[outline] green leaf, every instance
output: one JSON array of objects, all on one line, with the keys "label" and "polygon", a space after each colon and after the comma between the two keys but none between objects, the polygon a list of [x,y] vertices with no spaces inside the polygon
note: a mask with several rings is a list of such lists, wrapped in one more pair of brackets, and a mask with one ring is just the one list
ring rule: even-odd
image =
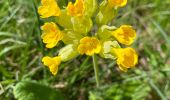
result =
[{"label": "green leaf", "polygon": [[23,82],[19,82],[14,88],[14,95],[17,100],[65,100],[64,96],[58,91],[56,90],[43,85],[35,82],[21,81]]},{"label": "green leaf", "polygon": [[12,43],[13,43],[21,45],[26,45],[26,43],[21,41],[10,38],[6,38],[8,39],[2,39],[4,40],[0,41],[0,45],[4,45],[11,42]]},{"label": "green leaf", "polygon": [[23,47],[23,45],[14,45],[12,46],[6,47],[2,50],[0,52],[0,57],[6,53],[12,50]]},{"label": "green leaf", "polygon": [[4,36],[13,37],[16,35],[14,33],[2,32],[0,32],[0,36]]},{"label": "green leaf", "polygon": [[101,98],[95,94],[91,92],[89,92],[89,100],[102,100],[102,98]]},{"label": "green leaf", "polygon": [[134,80],[132,81],[121,83],[115,83],[111,85],[107,85],[103,87],[100,87],[100,89],[98,89],[88,92],[90,93],[89,98],[89,100],[146,100],[146,99],[148,95],[151,90],[151,89],[147,83],[143,81],[138,80]]},{"label": "green leaf", "polygon": [[3,76],[10,78],[12,78],[12,76],[10,72],[4,67],[0,65],[0,74],[1,72]]}]

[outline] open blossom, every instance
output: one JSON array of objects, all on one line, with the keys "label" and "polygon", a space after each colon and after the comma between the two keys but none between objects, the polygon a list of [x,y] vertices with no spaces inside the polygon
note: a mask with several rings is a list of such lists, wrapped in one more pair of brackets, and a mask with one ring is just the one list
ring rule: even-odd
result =
[{"label": "open blossom", "polygon": [[61,12],[59,7],[58,6],[57,2],[55,1],[57,0],[41,0],[42,5],[38,8],[38,12],[41,16],[41,18],[46,18],[54,16],[59,16]]},{"label": "open blossom", "polygon": [[109,5],[112,7],[115,7],[113,6],[118,7],[122,7],[126,5],[127,4],[127,0],[108,0]]},{"label": "open blossom", "polygon": [[56,75],[58,71],[58,66],[59,66],[61,62],[61,58],[58,56],[54,57],[50,57],[46,56],[47,57],[43,57],[42,61],[46,67],[47,65],[48,67],[49,68],[51,73],[54,75]]},{"label": "open blossom", "polygon": [[58,42],[63,38],[63,34],[58,28],[56,24],[52,22],[48,23],[46,23],[40,28],[43,30],[43,34],[41,35],[41,39],[42,38],[44,43],[46,43],[46,47],[48,48],[52,48],[57,45]]},{"label": "open blossom", "polygon": [[74,4],[71,2],[68,3],[67,10],[69,15],[74,16],[82,16],[84,13],[85,8],[84,3],[84,1],[82,0],[76,0],[76,2]]},{"label": "open blossom", "polygon": [[133,30],[132,26],[126,25],[122,25],[121,27],[112,32],[112,34],[117,40],[119,42],[125,45],[131,45],[134,41],[136,37],[136,33],[134,29]]},{"label": "open blossom", "polygon": [[138,57],[136,51],[132,48],[129,47],[125,48],[114,48],[113,47],[112,52],[117,58],[117,63],[119,67],[122,71],[127,71],[128,68],[132,68],[136,65],[138,61]]},{"label": "open blossom", "polygon": [[85,54],[90,56],[96,53],[99,53],[101,49],[101,45],[99,40],[97,38],[93,37],[85,37],[81,39],[80,42],[79,47],[78,45],[78,50],[80,54]]}]

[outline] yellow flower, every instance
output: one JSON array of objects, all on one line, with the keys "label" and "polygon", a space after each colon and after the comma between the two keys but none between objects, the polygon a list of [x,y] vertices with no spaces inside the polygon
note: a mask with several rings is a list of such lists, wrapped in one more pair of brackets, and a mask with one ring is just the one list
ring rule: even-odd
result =
[{"label": "yellow flower", "polygon": [[43,57],[42,61],[46,67],[47,65],[50,71],[53,75],[56,75],[58,71],[58,66],[59,66],[61,62],[61,58],[58,56],[54,57],[50,57],[46,56],[47,57]]},{"label": "yellow flower", "polygon": [[79,47],[78,45],[78,50],[80,54],[85,54],[90,56],[94,54],[95,53],[99,53],[101,49],[101,45],[99,40],[97,38],[93,37],[85,37],[81,39],[80,42]]},{"label": "yellow flower", "polygon": [[56,24],[52,22],[48,23],[46,23],[40,28],[43,30],[43,34],[41,35],[41,39],[42,38],[44,43],[46,43],[46,47],[48,48],[52,48],[57,45],[58,41],[59,41],[63,38],[63,34],[58,28]]},{"label": "yellow flower", "polygon": [[138,56],[136,52],[133,48],[127,47],[129,48],[114,48],[113,47],[112,52],[117,58],[117,63],[119,67],[122,71],[127,71],[128,68],[133,68],[138,62]]},{"label": "yellow flower", "polygon": [[41,16],[41,18],[46,18],[54,16],[59,16],[61,12],[60,13],[60,8],[59,8],[57,3],[56,0],[41,0],[42,6],[41,5],[38,9],[38,12]]},{"label": "yellow flower", "polygon": [[122,7],[126,5],[127,4],[127,0],[108,0],[109,5],[112,7],[115,7],[113,6],[118,7]]},{"label": "yellow flower", "polygon": [[119,42],[125,45],[131,45],[134,41],[136,37],[136,33],[134,29],[133,30],[132,26],[126,25],[122,25],[121,27],[116,30],[112,32],[112,34],[118,41]]},{"label": "yellow flower", "polygon": [[84,12],[85,8],[84,4],[84,0],[75,0],[77,1],[73,4],[72,2],[69,2],[67,7],[68,13],[69,15],[74,16],[82,16]]}]

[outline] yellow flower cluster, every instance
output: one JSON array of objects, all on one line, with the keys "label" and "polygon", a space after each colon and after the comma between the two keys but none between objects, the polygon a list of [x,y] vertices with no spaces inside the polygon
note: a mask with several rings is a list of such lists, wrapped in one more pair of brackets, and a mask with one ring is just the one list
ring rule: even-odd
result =
[{"label": "yellow flower cluster", "polygon": [[132,26],[128,25],[123,25],[118,28],[114,26],[110,26],[106,25],[115,17],[118,8],[125,6],[127,4],[127,0],[104,0],[99,6],[96,0],[76,0],[75,3],[69,1],[67,7],[63,7],[64,9],[58,6],[57,0],[41,0],[41,5],[38,9],[38,13],[39,13],[41,18],[53,18],[51,22],[46,22],[41,28],[43,32],[41,37],[46,45],[46,48],[54,48],[58,43],[62,42],[66,45],[61,49],[59,51],[58,56],[52,57],[45,56],[42,61],[49,69],[53,75],[56,75],[58,71],[58,67],[61,63],[72,59],[80,55],[84,54],[90,56],[97,54],[104,58],[116,60],[120,70],[125,71],[129,68],[133,67],[137,64],[138,60],[138,56],[136,52],[133,48],[129,47],[125,48],[121,48],[120,44],[127,46],[131,45],[134,41],[136,37],[136,33]]}]

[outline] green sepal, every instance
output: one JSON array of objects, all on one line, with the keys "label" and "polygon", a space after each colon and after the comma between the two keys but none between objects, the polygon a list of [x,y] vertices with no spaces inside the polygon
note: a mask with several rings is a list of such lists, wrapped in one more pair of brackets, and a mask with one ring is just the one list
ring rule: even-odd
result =
[{"label": "green sepal", "polygon": [[112,22],[112,19],[116,16],[117,12],[117,8],[111,7],[109,6],[107,1],[105,0],[101,3],[101,4],[99,8],[99,11],[96,17],[96,22],[99,26],[108,24],[111,20]]},{"label": "green sepal", "polygon": [[73,26],[71,20],[71,16],[68,15],[66,10],[61,10],[61,15],[58,17],[56,17],[56,22],[61,26],[64,28],[69,29],[73,29]]},{"label": "green sepal", "polygon": [[104,26],[100,27],[97,33],[98,38],[103,41],[114,40],[113,36],[112,35],[112,31],[116,29],[116,27],[115,26],[111,26],[103,25]]},{"label": "green sepal", "polygon": [[90,16],[88,17],[92,17],[95,13],[98,5],[97,3],[97,0],[84,0],[85,4],[85,15]]},{"label": "green sepal", "polygon": [[58,54],[63,62],[70,60],[78,56],[77,46],[73,44],[68,44],[70,45],[67,45],[61,49],[60,48],[59,54]]},{"label": "green sepal", "polygon": [[87,16],[83,16],[79,17],[73,17],[72,16],[71,21],[73,25],[73,30],[77,33],[79,33],[86,36],[87,34],[91,29],[93,24],[91,18]]},{"label": "green sepal", "polygon": [[111,52],[112,48],[120,48],[120,46],[117,41],[105,41],[103,42],[102,43],[102,48],[100,54],[101,57],[105,58],[116,59],[116,58]]},{"label": "green sepal", "polygon": [[65,44],[78,44],[80,40],[80,39],[84,37],[83,35],[69,30],[64,30],[63,32],[63,36],[64,36],[62,40]]}]

